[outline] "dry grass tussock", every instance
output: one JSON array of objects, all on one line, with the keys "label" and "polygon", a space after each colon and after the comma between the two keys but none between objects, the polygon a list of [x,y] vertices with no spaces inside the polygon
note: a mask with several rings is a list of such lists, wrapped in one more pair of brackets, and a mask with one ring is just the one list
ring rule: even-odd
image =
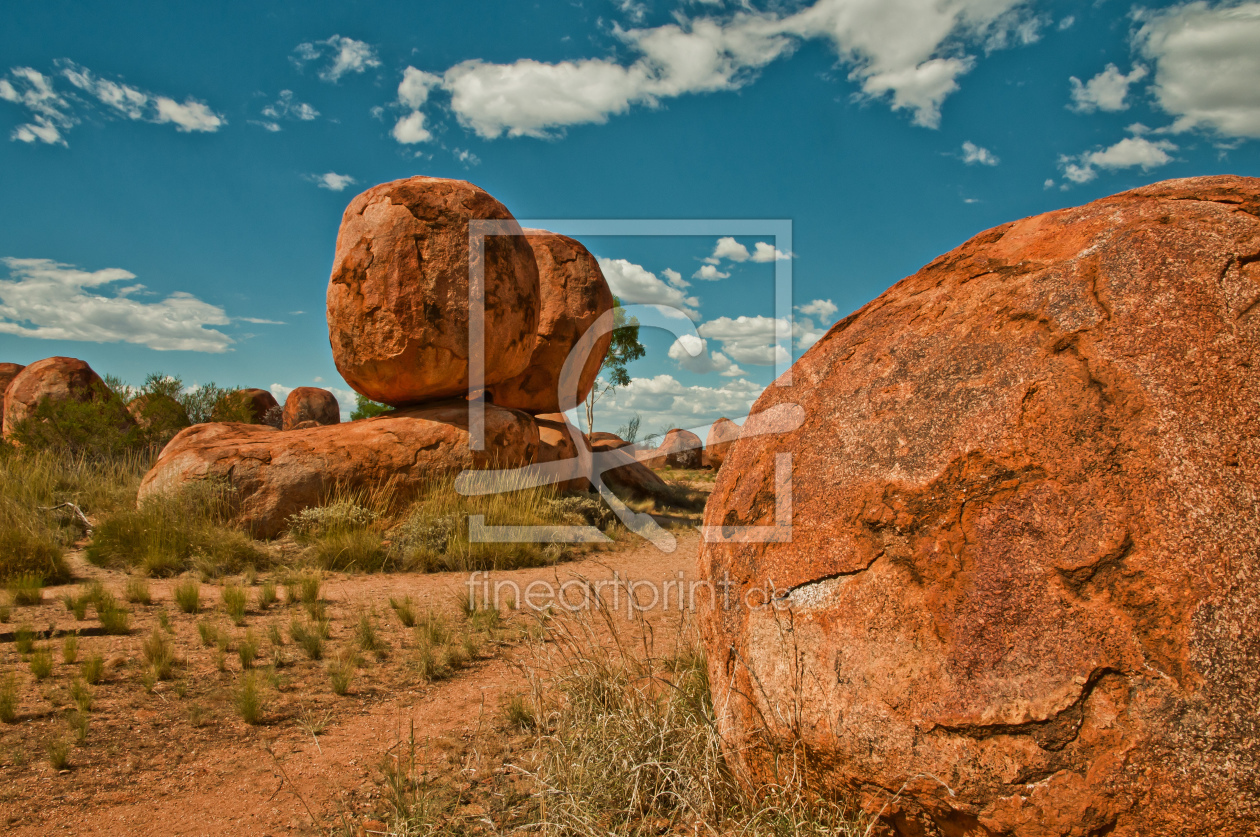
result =
[{"label": "dry grass tussock", "polygon": [[419,774],[407,776],[407,759],[395,757],[389,769],[393,813],[388,833],[403,835],[534,833],[567,837],[680,834],[866,837],[869,824],[851,808],[812,793],[798,774],[791,774],[777,786],[752,788],[725,759],[709,690],[707,663],[693,630],[685,625],[661,653],[650,626],[642,622],[628,626],[605,608],[552,620],[519,665],[529,690],[505,701],[502,717],[510,733],[524,738],[509,769],[521,782],[509,788],[495,786],[489,795],[500,807],[472,799]]}]

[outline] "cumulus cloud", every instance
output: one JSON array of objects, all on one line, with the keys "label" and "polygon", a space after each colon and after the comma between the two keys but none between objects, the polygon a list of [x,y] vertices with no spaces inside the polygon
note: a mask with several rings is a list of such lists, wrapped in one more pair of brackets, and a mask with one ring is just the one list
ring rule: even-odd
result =
[{"label": "cumulus cloud", "polygon": [[390,133],[401,144],[414,144],[426,142],[432,138],[432,134],[425,126],[425,114],[421,111],[413,111],[398,121]]},{"label": "cumulus cloud", "polygon": [[673,309],[694,320],[699,318],[698,307],[700,303],[698,298],[686,295],[678,288],[672,287],[659,279],[656,275],[641,266],[624,259],[598,258],[599,265],[614,295],[626,304],[654,304]]},{"label": "cumulus cloud", "polygon": [[1172,161],[1170,153],[1178,148],[1169,140],[1153,141],[1140,136],[1126,138],[1107,148],[1084,153],[1076,156],[1064,156],[1060,158],[1060,166],[1066,179],[1078,184],[1090,182],[1097,177],[1097,169],[1115,170],[1140,166],[1147,171]]},{"label": "cumulus cloud", "polygon": [[756,242],[751,260],[757,263],[765,263],[783,260],[787,260],[791,258],[791,254],[779,250],[775,247],[767,242]]},{"label": "cumulus cloud", "polygon": [[704,264],[698,270],[693,273],[692,278],[710,281],[727,278],[731,275],[729,272],[721,272],[712,264]]},{"label": "cumulus cloud", "polygon": [[816,299],[802,305],[796,306],[796,310],[802,314],[811,317],[816,317],[824,319],[832,318],[838,311],[838,307],[830,300]]},{"label": "cumulus cloud", "polygon": [[600,404],[602,408],[596,413],[598,426],[617,427],[635,415],[640,415],[644,426],[662,430],[672,427],[701,427],[721,416],[738,417],[745,416],[765,387],[742,378],[730,380],[717,387],[684,385],[668,373],[652,377],[634,378],[629,385],[619,388]]},{"label": "cumulus cloud", "polygon": [[336,192],[340,192],[357,182],[352,176],[337,173],[330,171],[328,173],[307,175],[307,179],[315,183],[321,188]]},{"label": "cumulus cloud", "polygon": [[965,141],[962,146],[963,155],[962,159],[965,164],[970,165],[978,164],[988,166],[996,166],[1000,162],[999,158],[987,149],[979,146],[969,141]]},{"label": "cumulus cloud", "polygon": [[367,69],[378,67],[381,63],[374,48],[365,42],[335,34],[326,40],[301,43],[295,48],[293,60],[300,67],[308,62],[327,58],[327,63],[319,72],[319,77],[325,81],[336,82],[349,73],[364,73]]},{"label": "cumulus cloud", "polygon": [[456,160],[468,167],[479,165],[481,161],[479,157],[469,150],[456,148],[452,152]]},{"label": "cumulus cloud", "polygon": [[698,374],[706,374],[716,372],[723,376],[730,377],[739,376],[746,373],[721,352],[709,352],[708,342],[702,338],[689,334],[678,337],[668,351],[668,356],[677,362],[682,369]]},{"label": "cumulus cloud", "polygon": [[721,317],[701,324],[697,329],[702,337],[720,341],[724,352],[736,362],[754,365],[767,366],[790,360],[787,350],[776,342],[790,343],[793,329],[787,320],[758,315],[753,317],[741,316],[737,318]]},{"label": "cumulus cloud", "polygon": [[683,289],[690,287],[690,283],[686,281],[678,271],[668,268],[662,270],[662,275],[666,276],[666,281],[672,286],[676,288]]},{"label": "cumulus cloud", "polygon": [[738,242],[732,237],[724,237],[718,239],[711,258],[716,260],[725,259],[737,262],[746,261],[751,257],[746,246]]},{"label": "cumulus cloud", "polygon": [[990,50],[1035,40],[1039,21],[1024,12],[1025,0],[820,0],[790,15],[742,10],[724,17],[679,18],[677,22],[653,28],[616,30],[617,35],[638,58],[629,64],[604,58],[548,63],[527,59],[500,65],[473,58],[445,71],[441,83],[461,124],[484,137],[515,136],[549,137],[572,125],[601,123],[636,106],[657,106],[662,100],[683,95],[737,89],[751,82],[762,68],[792,51],[804,40],[828,39],[866,99],[886,99],[894,110],[910,110],[917,125],[939,126],[941,102],[958,88],[958,78],[972,69],[976,59],[964,51],[967,44],[981,45]]},{"label": "cumulus cloud", "polygon": [[1139,49],[1155,66],[1152,90],[1160,107],[1177,118],[1171,129],[1180,132],[1198,128],[1209,129],[1227,137],[1260,138],[1260,1],[1210,5],[1204,2],[1192,2],[1160,12],[1142,13],[1143,24],[1134,38]]},{"label": "cumulus cloud", "polygon": [[1125,110],[1128,106],[1126,100],[1130,85],[1146,77],[1148,71],[1146,67],[1138,64],[1128,75],[1122,74],[1114,64],[1108,64],[1105,69],[1085,83],[1074,77],[1070,77],[1072,102],[1071,109],[1086,113],[1098,110],[1111,112]]},{"label": "cumulus cloud", "polygon": [[234,340],[210,326],[228,325],[230,321],[223,309],[202,301],[187,293],[177,292],[160,301],[146,302],[133,298],[146,292],[142,284],[129,284],[119,287],[116,283],[133,281],[137,276],[119,267],[87,272],[49,259],[0,259],[8,269],[10,279],[0,281],[0,333],[43,339],[136,343],[157,350],[180,350],[219,353],[228,351]]},{"label": "cumulus cloud", "polygon": [[113,113],[129,119],[160,124],[173,124],[180,132],[215,132],[226,123],[225,118],[215,112],[204,103],[188,96],[182,103],[167,96],[152,94],[135,87],[99,77],[88,69],[69,62],[62,62],[62,76],[77,88],[93,97]]}]

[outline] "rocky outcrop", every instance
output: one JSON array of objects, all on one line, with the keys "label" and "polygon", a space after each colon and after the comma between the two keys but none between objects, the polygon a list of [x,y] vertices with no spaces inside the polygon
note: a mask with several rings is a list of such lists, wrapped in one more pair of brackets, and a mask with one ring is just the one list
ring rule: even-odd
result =
[{"label": "rocky outcrop", "polygon": [[693,469],[701,467],[704,449],[703,443],[697,435],[686,430],[678,429],[671,429],[666,434],[658,448],[637,450],[636,458],[650,468],[658,469],[667,467],[675,469]]},{"label": "rocky outcrop", "polygon": [[[612,434],[597,433],[588,439],[595,461],[595,468],[601,472],[603,481],[611,488],[622,493],[643,497],[664,497],[668,492],[668,485],[648,467],[636,460],[633,446]],[[593,438],[610,435],[611,439]]]},{"label": "rocky outcrop", "polygon": [[[17,424],[32,415],[40,403],[46,400],[84,402],[109,395],[103,381],[85,361],[69,357],[52,357],[37,361],[21,369],[12,379],[6,388],[4,398],[3,435],[7,438]],[[129,420],[125,411],[119,404],[120,421],[125,423]]]},{"label": "rocky outcrop", "polygon": [[720,469],[732,445],[738,440],[740,432],[740,426],[728,418],[722,417],[712,424],[706,439],[704,452],[706,463],[715,469]]},{"label": "rocky outcrop", "polygon": [[590,392],[612,339],[611,332],[592,342],[583,362],[574,364],[572,381],[561,384],[561,375],[566,361],[583,336],[599,317],[613,309],[613,297],[596,259],[582,244],[569,237],[541,230],[528,229],[524,232],[536,258],[540,283],[541,312],[534,348],[527,368],[520,374],[490,387],[493,403],[534,413],[554,413],[562,409],[558,395],[566,386],[574,398],[573,404],[581,404]]},{"label": "rocky outcrop", "polygon": [[[573,436],[574,431],[583,444],[587,444],[586,439],[580,432],[568,425],[563,414],[544,414],[536,417],[540,443],[539,451],[534,460],[534,464],[540,465],[555,462],[570,462],[576,470],[578,451]],[[590,489],[590,484],[586,477],[576,475],[570,479],[555,484],[558,491],[580,491]]]},{"label": "rocky outcrop", "polygon": [[376,418],[286,433],[267,426],[236,423],[198,424],[180,433],[167,446],[140,486],[139,501],[158,493],[174,492],[194,481],[221,480],[235,488],[239,521],[257,537],[273,537],[285,530],[290,515],[325,502],[334,491],[378,488],[392,483],[397,500],[403,500],[437,476],[488,467],[519,467],[531,463],[538,448],[538,432],[532,418],[521,412],[487,406],[485,414],[486,451],[470,451],[467,426],[468,408],[463,400],[410,408]]},{"label": "rocky outcrop", "polygon": [[[749,421],[776,404],[801,404],[804,424],[776,435],[744,435],[730,450],[706,509],[702,577],[732,585],[700,615],[726,752],[752,779],[770,780],[790,752],[806,752],[814,786],[854,799],[900,834],[1055,835],[1256,834],[1260,828],[1260,722],[1255,685],[1260,679],[1260,509],[1260,179],[1217,177],[1171,181],[993,228],[928,265],[831,329],[792,369],[792,386],[767,388]],[[792,526],[772,542],[748,542],[733,527],[774,526],[788,491]],[[777,456],[790,453],[791,479],[775,478]]]},{"label": "rocky outcrop", "polygon": [[534,254],[509,211],[486,192],[467,182],[428,177],[414,177],[375,186],[351,200],[342,218],[327,295],[329,336],[335,363],[342,376],[355,390],[378,402],[398,406],[466,394],[469,386],[469,221],[475,219],[500,221],[518,234],[486,235],[483,256],[471,266],[484,275],[484,385],[491,386],[523,373],[535,348],[539,322],[539,280]]},{"label": "rocky outcrop", "polygon": [[279,404],[270,391],[258,388],[248,388],[231,392],[223,396],[212,410],[211,422],[244,422],[252,424],[267,424],[268,414],[274,409],[279,409]]},{"label": "rocky outcrop", "polygon": [[331,392],[325,389],[312,387],[298,387],[291,391],[286,398],[283,410],[282,423],[282,430],[296,429],[298,425],[308,422],[313,422],[317,425],[328,425],[340,423],[340,408],[336,398]]},{"label": "rocky outcrop", "polygon": [[615,434],[607,432],[595,432],[588,435],[588,441],[592,444],[603,443],[607,449],[615,449],[634,444],[624,440]]}]

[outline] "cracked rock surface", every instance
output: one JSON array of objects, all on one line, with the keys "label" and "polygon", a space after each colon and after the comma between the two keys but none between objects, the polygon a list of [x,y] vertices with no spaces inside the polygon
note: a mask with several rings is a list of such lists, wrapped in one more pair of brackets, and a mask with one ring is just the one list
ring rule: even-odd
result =
[{"label": "cracked rock surface", "polygon": [[[897,834],[1074,835],[1253,834],[1260,830],[1260,638],[1260,179],[1222,176],[1169,181],[994,228],[942,256],[835,326],[791,369],[792,386],[767,388],[752,413],[793,402],[804,407],[804,424],[780,435],[745,436],[731,447],[706,510],[705,524],[735,535],[735,526],[775,526],[776,493],[790,491],[793,528],[779,543],[715,542],[701,545],[700,574],[718,584],[715,602],[700,614],[727,751],[757,781],[781,780],[794,758],[822,789],[854,799]],[[776,454],[791,454],[791,480],[776,479]]]}]

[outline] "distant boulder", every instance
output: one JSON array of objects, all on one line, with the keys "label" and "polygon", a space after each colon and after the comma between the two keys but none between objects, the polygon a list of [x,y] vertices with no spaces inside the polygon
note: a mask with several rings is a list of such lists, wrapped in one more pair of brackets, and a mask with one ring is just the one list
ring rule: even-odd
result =
[{"label": "distant boulder", "polygon": [[[86,402],[113,397],[102,380],[85,361],[68,357],[52,357],[37,361],[21,369],[10,381],[5,391],[5,402],[3,422],[3,435],[8,438],[16,425],[34,414],[43,401],[69,401]],[[119,425],[127,426],[132,421],[120,401],[117,408]]]},{"label": "distant boulder", "polygon": [[714,469],[720,469],[731,447],[740,435],[740,426],[730,419],[722,417],[712,424],[705,443],[705,460]]},{"label": "distant boulder", "polygon": [[703,443],[697,435],[682,429],[671,429],[666,434],[658,448],[637,450],[636,458],[650,468],[657,469],[668,467],[675,469],[695,469],[701,467],[704,448]]},{"label": "distant boulder", "polygon": [[331,392],[325,389],[312,387],[298,387],[288,394],[283,409],[282,430],[297,429],[298,425],[307,422],[314,422],[319,425],[332,425],[340,422],[340,408],[336,398]]},{"label": "distant boulder", "polygon": [[215,404],[211,416],[211,422],[239,422],[251,424],[268,424],[268,412],[274,409],[279,409],[279,405],[272,393],[267,390],[256,388],[249,388],[234,391],[226,394]]}]

